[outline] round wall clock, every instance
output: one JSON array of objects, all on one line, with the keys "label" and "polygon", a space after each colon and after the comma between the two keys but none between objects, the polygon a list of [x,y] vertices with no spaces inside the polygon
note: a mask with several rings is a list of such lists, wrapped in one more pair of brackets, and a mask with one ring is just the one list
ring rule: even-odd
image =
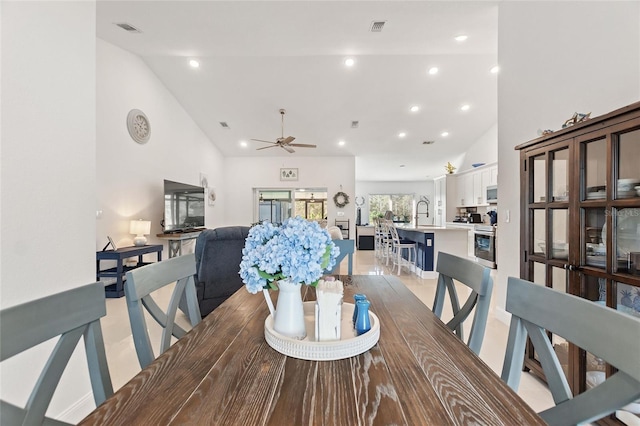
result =
[{"label": "round wall clock", "polygon": [[128,113],[127,120],[127,128],[130,135],[134,141],[140,144],[146,144],[150,138],[150,123],[146,115],[141,111],[137,109],[133,109]]}]

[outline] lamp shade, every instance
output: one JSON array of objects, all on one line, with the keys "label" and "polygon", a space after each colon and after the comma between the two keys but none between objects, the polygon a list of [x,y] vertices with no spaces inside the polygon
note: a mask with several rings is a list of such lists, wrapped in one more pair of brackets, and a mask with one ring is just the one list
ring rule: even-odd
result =
[{"label": "lamp shade", "polygon": [[147,239],[143,236],[150,234],[150,228],[151,222],[143,220],[132,220],[130,223],[130,233],[136,235],[134,239],[134,246],[142,246],[146,245]]}]

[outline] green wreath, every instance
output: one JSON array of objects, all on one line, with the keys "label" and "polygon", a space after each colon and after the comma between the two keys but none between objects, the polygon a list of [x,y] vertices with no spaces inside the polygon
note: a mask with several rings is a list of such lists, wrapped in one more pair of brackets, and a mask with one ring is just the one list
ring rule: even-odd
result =
[{"label": "green wreath", "polygon": [[333,196],[333,200],[336,206],[336,207],[341,208],[345,207],[349,202],[349,196],[345,193],[341,191],[339,192],[338,192]]}]

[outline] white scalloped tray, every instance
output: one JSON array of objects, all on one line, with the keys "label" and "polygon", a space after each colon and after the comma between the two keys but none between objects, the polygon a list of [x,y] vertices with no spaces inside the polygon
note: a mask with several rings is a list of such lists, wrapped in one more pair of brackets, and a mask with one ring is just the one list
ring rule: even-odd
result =
[{"label": "white scalloped tray", "polygon": [[341,333],[342,339],[338,341],[315,341],[315,302],[304,302],[305,325],[307,333],[306,339],[297,340],[280,334],[273,329],[274,318],[270,315],[265,319],[265,341],[275,350],[285,355],[295,358],[307,360],[326,361],[343,359],[358,355],[370,349],[378,342],[380,334],[380,321],[374,313],[370,311],[371,330],[362,335],[357,336],[352,324],[354,305],[350,303],[342,303],[342,322]]}]

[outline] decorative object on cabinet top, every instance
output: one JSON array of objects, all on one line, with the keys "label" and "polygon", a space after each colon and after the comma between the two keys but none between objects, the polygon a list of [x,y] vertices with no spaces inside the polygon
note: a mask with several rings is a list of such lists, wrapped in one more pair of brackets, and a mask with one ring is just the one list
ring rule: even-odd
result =
[{"label": "decorative object on cabinet top", "polygon": [[444,167],[448,174],[453,174],[456,169],[455,165],[454,167],[450,162],[447,162],[447,163]]},{"label": "decorative object on cabinet top", "polygon": [[587,113],[582,113],[574,112],[573,116],[567,120],[565,122],[562,126],[562,128],[565,128],[587,120],[590,118],[591,112]]},{"label": "decorative object on cabinet top", "polygon": [[472,167],[476,168],[484,165],[487,163],[482,162],[480,163],[474,163],[473,162]]}]

